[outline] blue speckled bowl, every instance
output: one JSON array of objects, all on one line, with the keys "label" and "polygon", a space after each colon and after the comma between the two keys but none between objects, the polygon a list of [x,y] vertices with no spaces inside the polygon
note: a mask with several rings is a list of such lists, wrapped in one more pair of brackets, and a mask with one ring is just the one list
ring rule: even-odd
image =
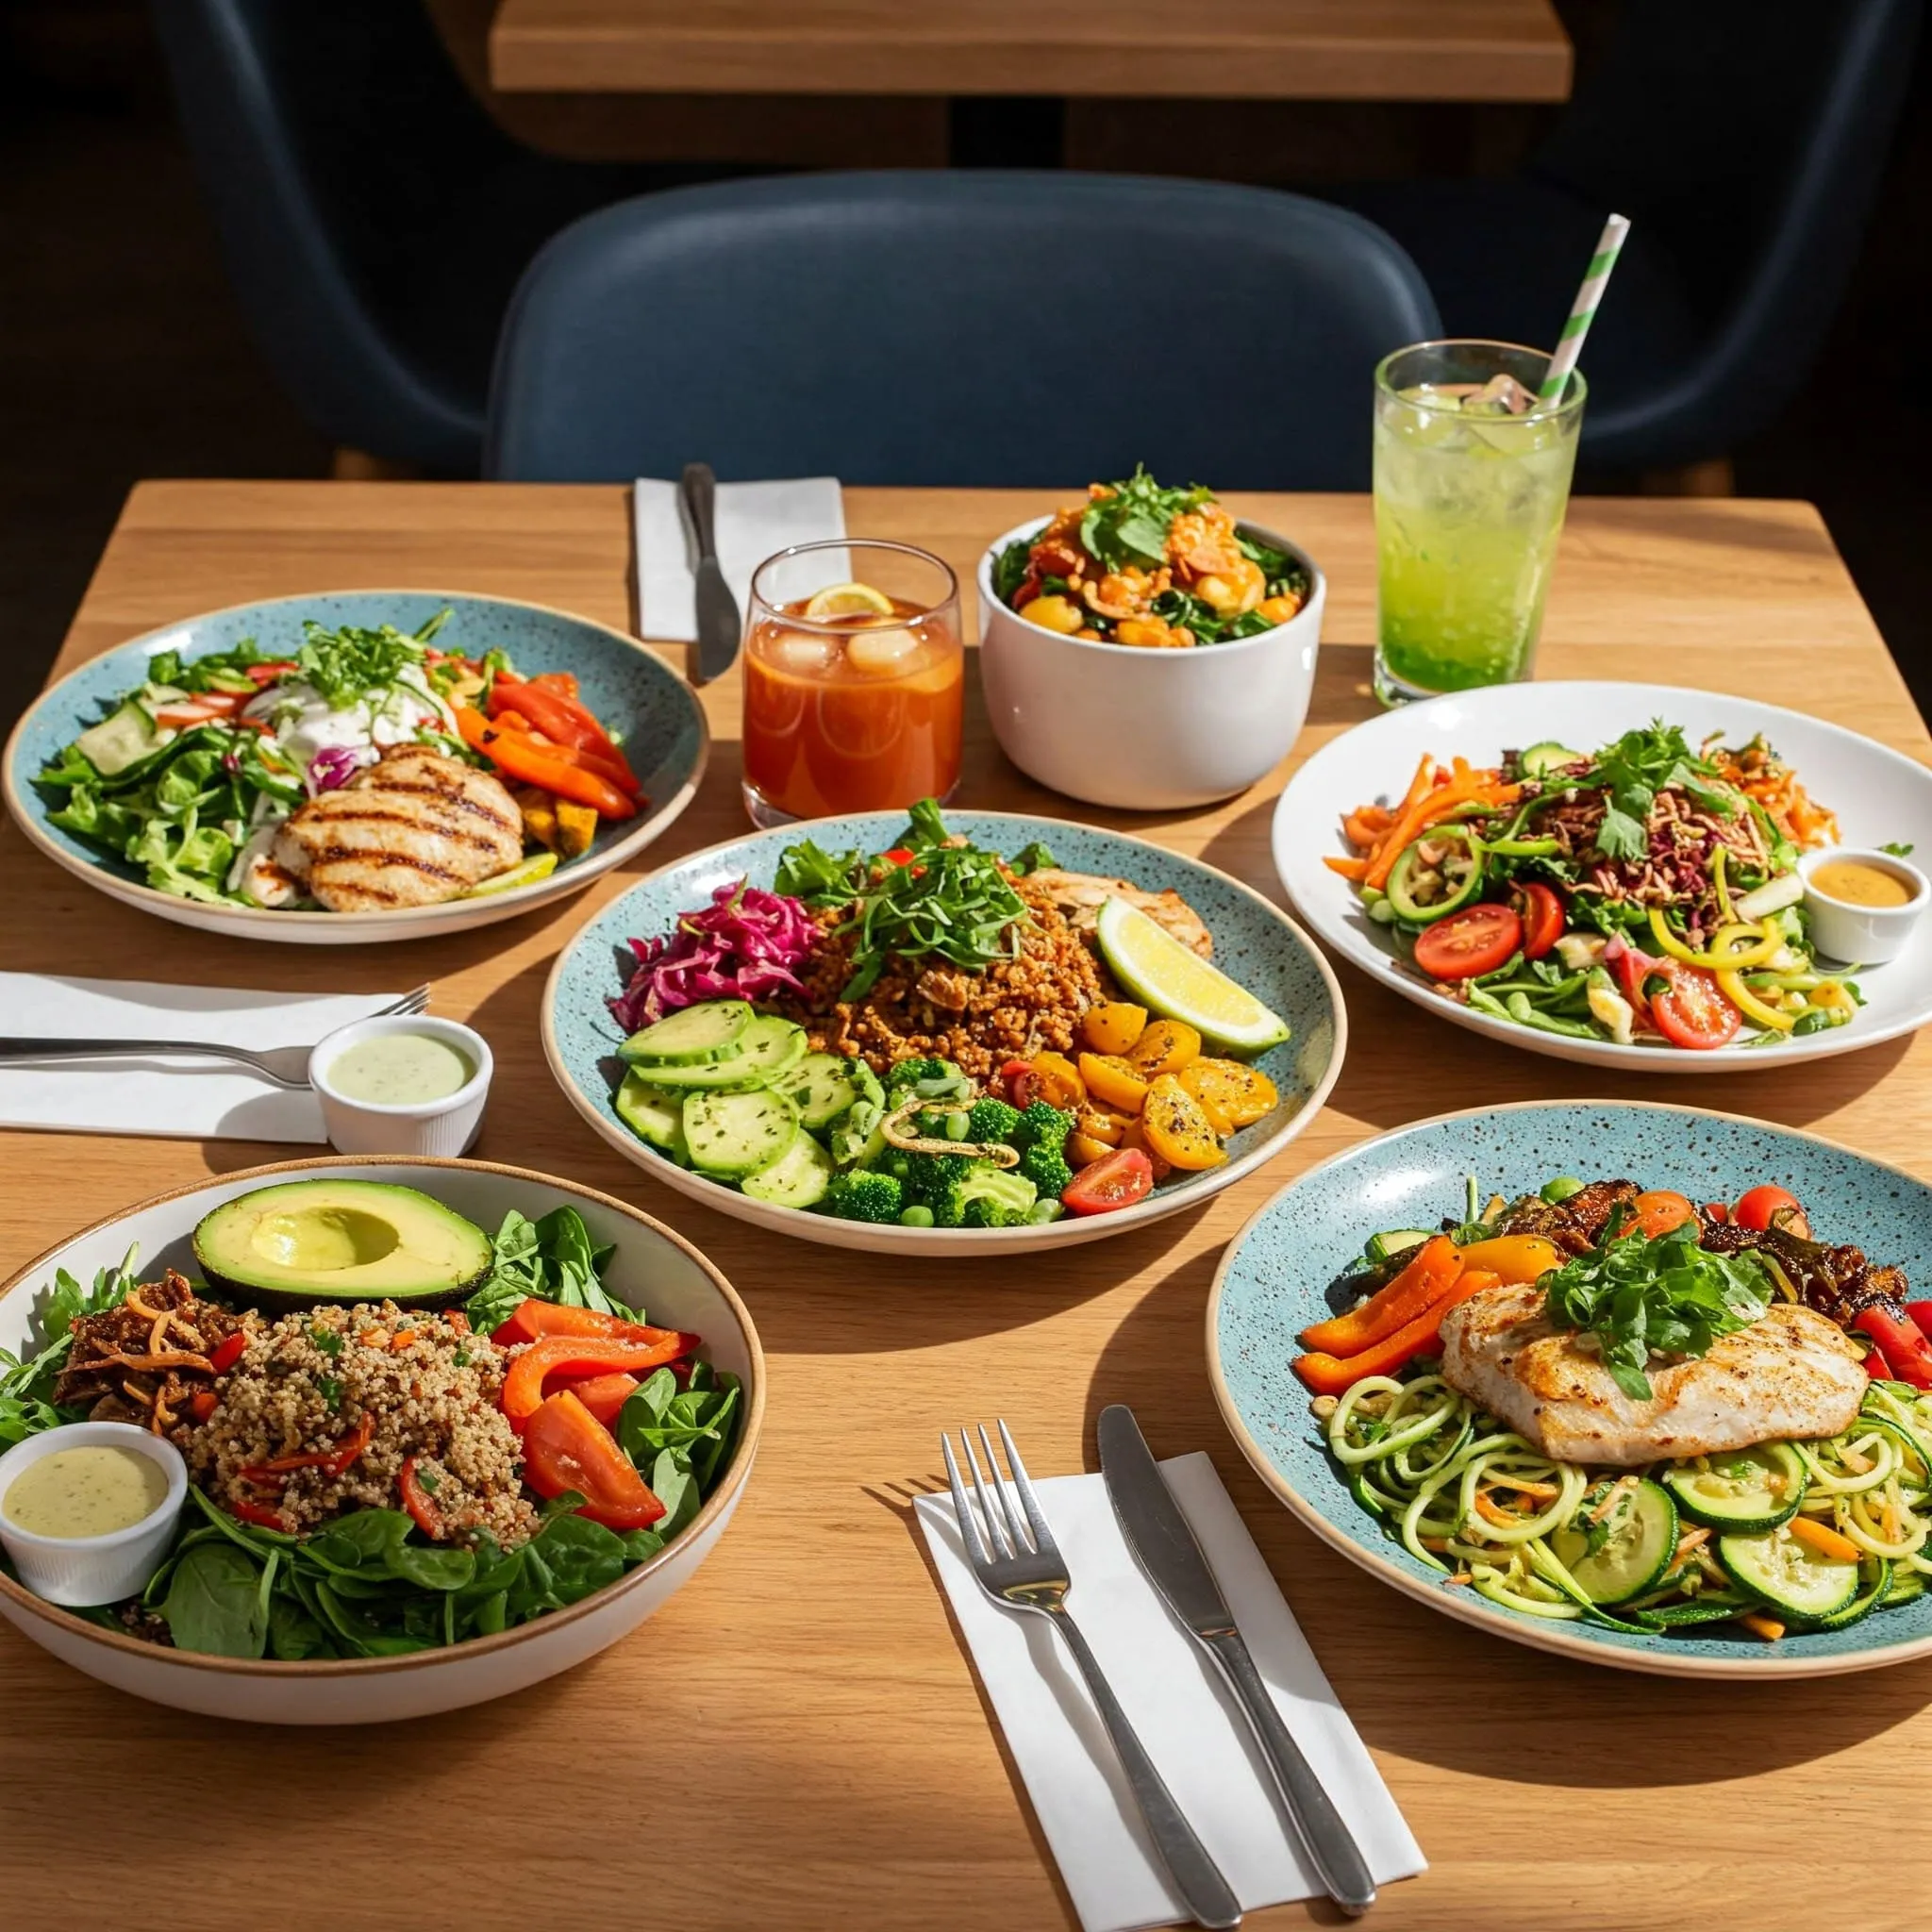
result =
[{"label": "blue speckled bowl", "polygon": [[[21,720],[7,747],[0,776],[8,808],[33,844],[58,863],[108,894],[178,924],[235,936],[311,944],[364,943],[457,932],[503,920],[565,897],[650,844],[686,808],[702,775],[709,748],[705,716],[691,690],[662,659],[612,628],[542,606],[438,591],[317,592],[235,607],[188,619],[125,643],[82,666],[44,693]],[[429,907],[377,913],[292,911],[199,904],[150,889],[136,870],[47,823],[55,803],[34,787],[34,775],[72,740],[144,680],[151,657],[174,649],[191,658],[228,648],[252,636],[265,651],[291,651],[302,641],[302,620],[415,629],[445,606],[454,612],[440,636],[445,644],[473,654],[505,648],[522,673],[575,672],[585,701],[624,743],[650,806],[638,819],[603,827],[590,852],[529,887]]]},{"label": "blue speckled bowl", "polygon": [[1755,1183],[1779,1184],[1800,1198],[1824,1238],[1855,1242],[1875,1259],[1902,1266],[1915,1284],[1932,1276],[1932,1191],[1910,1175],[1814,1136],[1730,1115],[1645,1103],[1538,1102],[1441,1116],[1370,1140],[1295,1179],[1257,1213],[1229,1245],[1208,1307],[1208,1350],[1215,1394],[1231,1432],[1262,1478],[1311,1530],[1378,1578],[1444,1612],[1517,1641],[1593,1662],[1660,1674],[1753,1677],[1829,1674],[1893,1663],[1932,1651],[1932,1594],[1837,1631],[1789,1636],[1775,1644],[1692,1632],[1639,1638],[1574,1623],[1545,1623],[1451,1586],[1388,1539],[1354,1500],[1318,1438],[1307,1393],[1290,1369],[1299,1330],[1329,1312],[1323,1293],[1375,1229],[1430,1225],[1461,1208],[1465,1174],[1475,1174],[1482,1194],[1528,1192],[1558,1174],[1595,1178],[1624,1176],[1704,1200],[1733,1199]]},{"label": "blue speckled bowl", "polygon": [[708,1206],[780,1233],[837,1246],[883,1252],[956,1254],[982,1249],[1011,1255],[1088,1241],[1141,1225],[1206,1199],[1274,1156],[1313,1118],[1341,1071],[1347,1024],[1340,989],[1323,955],[1283,910],[1224,873],[1141,840],[1059,821],[1008,813],[948,811],[947,826],[991,849],[1011,853],[1037,840],[1048,844],[1060,867],[1128,880],[1144,891],[1177,890],[1205,920],[1213,936],[1215,962],[1288,1021],[1292,1038],[1256,1061],[1281,1090],[1283,1106],[1230,1142],[1230,1160],[1204,1174],[1170,1176],[1149,1199],[1128,1209],[1023,1230],[947,1230],[870,1225],[762,1204],[676,1165],[630,1133],[610,1106],[619,1070],[612,1055],[624,1036],[605,1004],[627,977],[628,939],[668,932],[678,913],[708,905],[716,886],[743,877],[769,889],[782,849],[806,835],[828,849],[887,850],[906,826],[900,811],[825,820],[741,839],[691,856],[644,880],[607,907],[559,955],[546,989],[541,1017],[544,1046],[554,1074],[575,1107],[605,1140],[655,1176]]}]

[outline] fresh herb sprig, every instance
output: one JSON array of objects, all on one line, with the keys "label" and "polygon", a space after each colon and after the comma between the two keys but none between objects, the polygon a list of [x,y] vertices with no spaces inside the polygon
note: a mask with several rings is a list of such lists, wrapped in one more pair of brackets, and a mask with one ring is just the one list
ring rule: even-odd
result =
[{"label": "fresh herb sprig", "polygon": [[1547,1313],[1552,1322],[1596,1336],[1606,1364],[1619,1388],[1634,1400],[1650,1400],[1654,1392],[1646,1372],[1652,1356],[1702,1357],[1719,1338],[1759,1321],[1770,1306],[1774,1290],[1756,1254],[1720,1255],[1699,1247],[1695,1222],[1688,1222],[1652,1240],[1625,1227],[1623,1208],[1613,1211],[1600,1245],[1543,1277]]},{"label": "fresh herb sprig", "polygon": [[1080,528],[1083,548],[1109,570],[1119,571],[1131,564],[1153,569],[1165,561],[1168,530],[1174,518],[1212,499],[1212,491],[1205,486],[1161,487],[1141,465],[1131,477],[1110,485],[1110,494],[1092,500],[1082,518]]},{"label": "fresh herb sprig", "polygon": [[445,607],[412,634],[405,634],[390,624],[373,627],[342,626],[331,630],[313,619],[304,621],[305,641],[295,654],[296,677],[313,686],[332,708],[341,708],[368,695],[395,686],[403,670],[423,665],[427,646],[453,613]]},{"label": "fresh herb sprig", "polygon": [[1729,820],[1740,808],[1740,794],[1717,781],[1716,767],[1690,747],[1680,728],[1656,720],[1650,726],[1630,731],[1596,754],[1588,772],[1573,782],[1584,788],[1601,787],[1607,791],[1607,808],[1596,834],[1596,843],[1607,858],[1641,858],[1648,850],[1647,821],[1658,791],[1674,788],[1682,790],[1702,806]]}]

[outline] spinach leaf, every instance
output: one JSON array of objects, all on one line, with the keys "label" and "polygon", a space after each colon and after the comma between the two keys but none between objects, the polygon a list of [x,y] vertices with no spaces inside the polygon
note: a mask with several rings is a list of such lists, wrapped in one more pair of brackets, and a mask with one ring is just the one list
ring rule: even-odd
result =
[{"label": "spinach leaf", "polygon": [[1015,593],[1027,575],[1033,539],[1021,538],[1007,545],[994,560],[992,578],[995,594],[1010,607]]},{"label": "spinach leaf", "polygon": [[268,1649],[277,1660],[293,1661],[334,1655],[334,1647],[321,1623],[296,1592],[291,1580],[290,1587],[275,1593],[269,1609]]},{"label": "spinach leaf", "polygon": [[391,1548],[390,1561],[397,1579],[425,1591],[446,1593],[459,1591],[475,1579],[476,1557],[467,1548],[400,1541]]},{"label": "spinach leaf", "polygon": [[258,1658],[264,1655],[268,1624],[262,1583],[263,1573],[245,1552],[225,1541],[208,1541],[186,1551],[175,1568],[159,1608],[178,1649],[210,1655]]},{"label": "spinach leaf", "polygon": [[649,1476],[650,1487],[665,1507],[666,1514],[652,1527],[667,1541],[690,1524],[703,1505],[699,1485],[691,1469],[690,1457],[682,1449],[667,1448],[657,1457]]},{"label": "spinach leaf", "polygon": [[532,1297],[591,1309],[625,1320],[641,1320],[641,1313],[613,1299],[603,1287],[601,1275],[615,1249],[595,1247],[578,1210],[565,1206],[534,1224],[514,1209],[507,1213],[493,1242],[494,1265],[491,1274],[463,1306],[474,1328],[487,1334],[508,1320],[521,1301]]},{"label": "spinach leaf", "polygon": [[1204,486],[1163,488],[1141,467],[1129,478],[1111,484],[1108,493],[1091,501],[1080,525],[1082,547],[1109,570],[1118,571],[1131,564],[1156,568],[1166,560],[1167,529],[1176,516],[1211,499],[1212,492]]}]

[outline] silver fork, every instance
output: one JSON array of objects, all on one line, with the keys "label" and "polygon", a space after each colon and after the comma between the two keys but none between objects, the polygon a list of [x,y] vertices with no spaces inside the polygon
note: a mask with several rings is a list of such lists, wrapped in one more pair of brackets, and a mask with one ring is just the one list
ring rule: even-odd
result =
[{"label": "silver fork", "polygon": [[[158,1040],[0,1037],[0,1064],[166,1056],[219,1058],[245,1064],[284,1088],[300,1089],[309,1086],[308,1067],[313,1046],[302,1045],[266,1050],[254,1050],[223,1044]],[[423,1012],[429,1004],[430,988],[424,984],[369,1017],[405,1016]]]},{"label": "silver fork", "polygon": [[997,1605],[1047,1617],[1074,1654],[1150,1830],[1158,1855],[1194,1922],[1212,1929],[1237,1926],[1242,1918],[1239,1901],[1174,1799],[1104,1676],[1100,1665],[1064,1604],[1072,1582],[1009,1431],[1002,1419],[997,1424],[1027,1529],[1014,1511],[987,1430],[977,1425],[991,1480],[984,1479],[969,1431],[962,1426],[960,1437],[986,1531],[968,1500],[949,1438],[942,1434],[942,1451],[962,1539],[979,1587]]}]

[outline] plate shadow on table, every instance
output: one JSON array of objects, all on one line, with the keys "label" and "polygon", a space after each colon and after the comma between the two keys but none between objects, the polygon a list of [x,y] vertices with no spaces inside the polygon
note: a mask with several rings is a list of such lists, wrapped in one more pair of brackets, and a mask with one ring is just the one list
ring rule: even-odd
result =
[{"label": "plate shadow on table", "polygon": [[[1824,1758],[1912,1720],[1932,1699],[1932,1658],[1868,1674],[1758,1683],[1668,1678],[1574,1663],[1460,1623],[1385,1586],[1316,1538],[1270,1493],[1226,1429],[1210,1392],[1204,1314],[1219,1253],[1193,1257],[1123,1319],[1095,1366],[1086,1396],[1089,1444],[1101,1408],[1115,1401],[1135,1406],[1157,1457],[1206,1448],[1359,1733],[1382,1761],[1413,1759],[1476,1775],[1586,1790],[1721,1784],[1775,1768]],[[1151,1358],[1167,1363],[1166,1380],[1151,1391],[1145,1368]]]}]

